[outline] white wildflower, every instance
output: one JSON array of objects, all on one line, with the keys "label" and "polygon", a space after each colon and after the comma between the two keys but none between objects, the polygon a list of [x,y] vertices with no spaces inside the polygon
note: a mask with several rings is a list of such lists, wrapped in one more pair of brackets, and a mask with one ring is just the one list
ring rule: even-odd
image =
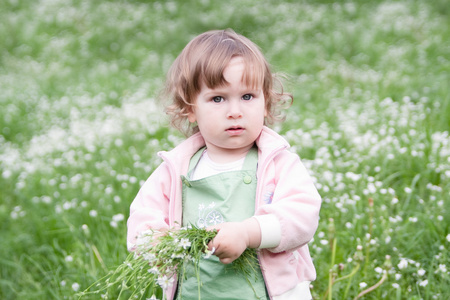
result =
[{"label": "white wildflower", "polygon": [[397,283],[393,283],[392,286],[393,288],[397,289],[401,286]]},{"label": "white wildflower", "polygon": [[359,284],[360,288],[364,288],[367,287],[367,283],[363,282],[362,282]]},{"label": "white wildflower", "polygon": [[407,260],[402,258],[397,266],[400,269],[404,269],[408,266],[408,262]]},{"label": "white wildflower", "polygon": [[156,259],[156,255],[153,253],[147,252],[142,255],[144,259],[145,260],[149,262],[149,263],[153,263]]},{"label": "white wildflower", "polygon": [[447,266],[444,264],[439,264],[439,268],[434,272],[436,273],[440,271],[443,273],[447,273]]},{"label": "white wildflower", "polygon": [[113,216],[112,219],[114,222],[119,222],[124,220],[124,215],[122,214],[117,214]]},{"label": "white wildflower", "polygon": [[419,285],[424,287],[428,285],[428,280],[424,280],[420,282]]},{"label": "white wildflower", "polygon": [[136,245],[139,246],[144,246],[149,245],[152,241],[152,237],[153,231],[151,230],[147,230],[139,233],[136,240]]},{"label": "white wildflower", "polygon": [[185,257],[185,254],[183,253],[173,253],[171,256],[172,259],[182,258],[181,259]]},{"label": "white wildflower", "polygon": [[75,292],[79,290],[80,286],[79,284],[75,282],[75,283],[72,284],[72,288]]},{"label": "white wildflower", "polygon": [[419,272],[417,272],[419,276],[423,276],[426,272],[425,270],[421,269],[419,270],[417,271]]},{"label": "white wildflower", "polygon": [[207,249],[205,252],[205,256],[204,257],[205,259],[209,259],[211,256],[212,255],[213,255],[216,249],[215,248],[214,246],[212,250]]},{"label": "white wildflower", "polygon": [[172,286],[174,280],[173,278],[169,278],[165,275],[163,276],[158,278],[157,280],[157,284],[164,290]]}]

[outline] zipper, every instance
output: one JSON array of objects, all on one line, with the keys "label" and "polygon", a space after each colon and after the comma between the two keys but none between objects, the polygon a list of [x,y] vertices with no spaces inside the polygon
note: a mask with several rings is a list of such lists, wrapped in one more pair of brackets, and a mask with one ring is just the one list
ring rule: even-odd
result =
[{"label": "zipper", "polygon": [[[175,188],[176,182],[175,174],[176,176],[175,168],[169,157],[166,156],[164,151],[157,154],[164,160],[164,161],[168,166],[170,174],[172,174],[173,175],[171,181],[171,187]],[[177,289],[178,281],[178,279],[176,275],[174,275],[174,282],[172,286],[165,291],[164,292],[166,295],[166,299],[174,299],[175,294]],[[174,221],[175,217],[175,202],[177,201],[169,201],[169,227],[173,227],[175,223]],[[171,193],[169,197],[172,197],[174,193],[172,189],[172,188],[170,193]]]},{"label": "zipper", "polygon": [[[262,166],[261,165],[262,169],[261,175],[265,174],[265,172],[267,168],[270,161],[282,151],[288,148],[287,147],[286,145],[282,145],[272,151],[270,155],[263,161]],[[260,252],[264,250],[262,248],[257,255],[258,260],[260,265],[261,272],[269,298],[269,299],[273,299],[271,291],[268,283],[263,265],[263,254]],[[261,191],[262,187],[259,183],[257,186],[257,193],[258,199],[255,199],[255,209],[255,213],[259,206],[259,202],[261,197]]]},{"label": "zipper", "polygon": [[[276,156],[282,151],[288,148],[286,147],[288,146],[282,145],[272,151],[270,155],[264,160],[261,167],[262,167],[262,172],[259,174],[264,175],[268,165],[268,162],[272,161],[275,156]],[[259,202],[262,188],[260,184],[258,184],[257,187],[257,191],[258,201],[255,201],[255,213],[259,206]]]},{"label": "zipper", "polygon": [[[263,267],[262,258],[262,253],[258,253],[257,256],[260,267],[261,272],[265,285],[266,290],[269,297],[269,299],[273,299],[272,296],[272,294],[268,285],[268,280],[267,282],[265,271]],[[260,252],[263,250],[261,248]]]},{"label": "zipper", "polygon": [[[176,178],[175,179],[176,173],[175,168],[169,157],[165,156],[165,152],[160,152],[159,155],[167,164],[169,168],[169,172],[173,175],[171,180],[171,192],[170,197],[174,196],[173,193],[174,195],[173,189],[177,188],[176,187]],[[169,201],[169,227],[173,227],[175,223],[175,201]],[[176,188],[172,188],[172,187],[174,187]]]}]

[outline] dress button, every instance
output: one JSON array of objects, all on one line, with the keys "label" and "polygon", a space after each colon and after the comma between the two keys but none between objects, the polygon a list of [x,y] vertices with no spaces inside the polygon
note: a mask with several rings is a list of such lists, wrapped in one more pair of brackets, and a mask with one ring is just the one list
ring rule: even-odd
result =
[{"label": "dress button", "polygon": [[246,184],[250,184],[252,181],[252,177],[250,175],[246,175],[245,177],[244,175],[243,182]]},{"label": "dress button", "polygon": [[185,178],[187,177],[181,176],[182,177],[182,181],[187,187],[191,187],[191,186],[190,182]]}]

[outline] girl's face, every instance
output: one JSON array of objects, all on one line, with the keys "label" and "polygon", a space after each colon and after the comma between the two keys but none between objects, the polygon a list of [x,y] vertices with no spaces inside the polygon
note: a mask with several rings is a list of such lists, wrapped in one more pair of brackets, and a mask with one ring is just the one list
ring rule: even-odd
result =
[{"label": "girl's face", "polygon": [[244,64],[241,57],[234,57],[225,69],[223,75],[225,79],[229,84],[225,86],[212,89],[203,84],[200,92],[196,98],[193,110],[189,113],[188,118],[190,122],[197,122],[198,128],[205,140],[209,156],[214,162],[224,163],[233,161],[243,157],[253,145],[255,141],[262,131],[266,114],[264,94],[262,88],[253,89],[243,84],[242,80],[244,68]]}]

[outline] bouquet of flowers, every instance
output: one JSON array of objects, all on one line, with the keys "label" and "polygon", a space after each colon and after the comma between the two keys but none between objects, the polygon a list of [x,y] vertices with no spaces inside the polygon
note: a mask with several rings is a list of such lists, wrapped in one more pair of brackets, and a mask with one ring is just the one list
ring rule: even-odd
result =
[{"label": "bouquet of flowers", "polygon": [[[165,290],[174,284],[174,279],[183,269],[185,263],[192,262],[197,270],[201,259],[207,259],[213,254],[215,249],[209,250],[207,245],[217,234],[216,230],[209,231],[203,228],[190,227],[178,229],[172,229],[165,231],[148,230],[140,233],[137,239],[135,249],[119,267],[96,282],[80,294],[80,298],[93,294],[100,295],[102,299],[122,299],[128,297],[128,299],[166,299]],[[248,278],[252,276],[259,266],[255,249],[246,249],[242,255],[232,263],[235,272],[241,272]],[[198,285],[202,284],[197,271]]]}]

